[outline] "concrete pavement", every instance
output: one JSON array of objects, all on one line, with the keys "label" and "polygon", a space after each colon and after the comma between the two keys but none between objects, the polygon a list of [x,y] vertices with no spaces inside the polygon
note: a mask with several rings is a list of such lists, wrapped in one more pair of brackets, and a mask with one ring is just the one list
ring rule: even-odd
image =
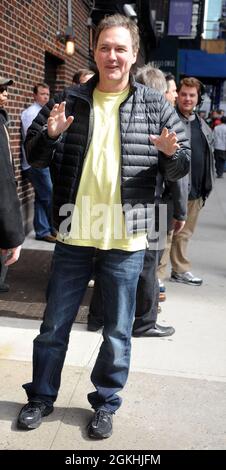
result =
[{"label": "concrete pavement", "polygon": [[[214,190],[201,214],[198,226],[189,248],[193,272],[205,279],[202,287],[193,287],[166,281],[167,291],[167,300],[159,317],[159,323],[173,325],[177,332],[170,338],[133,338],[131,368],[128,383],[122,393],[123,405],[114,418],[114,432],[112,437],[101,442],[89,440],[86,436],[86,425],[91,413],[86,397],[91,388],[89,376],[101,342],[101,334],[87,332],[85,324],[74,324],[70,339],[70,343],[62,378],[62,383],[54,413],[45,419],[41,427],[29,433],[16,430],[15,423],[17,413],[26,400],[21,384],[31,379],[31,364],[32,340],[37,334],[40,321],[0,316],[0,366],[1,370],[0,397],[0,449],[66,449],[70,450],[129,449],[190,449],[226,449],[225,415],[226,411],[226,317],[225,313],[226,295],[226,174],[224,179],[217,179]],[[32,242],[27,239],[26,244],[32,247]]]}]

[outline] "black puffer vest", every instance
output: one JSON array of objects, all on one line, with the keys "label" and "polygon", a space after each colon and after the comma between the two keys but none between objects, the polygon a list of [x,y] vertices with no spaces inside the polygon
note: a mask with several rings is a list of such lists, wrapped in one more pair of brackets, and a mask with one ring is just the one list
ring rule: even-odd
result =
[{"label": "black puffer vest", "polygon": [[[121,105],[119,110],[121,143],[121,198],[126,220],[128,231],[144,230],[148,219],[152,217],[152,209],[148,209],[148,205],[153,204],[158,167],[168,180],[174,181],[183,176],[189,171],[190,151],[183,127],[176,112],[162,96],[157,91],[136,83],[132,80],[129,96]],[[26,141],[27,156],[30,164],[35,167],[44,167],[50,165],[53,182],[53,207],[55,228],[58,228],[63,219],[59,215],[59,211],[62,205],[75,202],[82,171],[83,164],[91,141],[94,123],[94,118],[92,94],[98,80],[96,76],[83,85],[70,87],[52,100],[41,110],[28,131]],[[46,125],[47,119],[54,104],[66,100],[66,116],[73,115],[74,121],[66,132],[56,141],[49,138],[47,134]],[[160,134],[164,127],[176,132],[181,147],[172,158],[167,158],[159,153],[149,139],[150,134]]]}]

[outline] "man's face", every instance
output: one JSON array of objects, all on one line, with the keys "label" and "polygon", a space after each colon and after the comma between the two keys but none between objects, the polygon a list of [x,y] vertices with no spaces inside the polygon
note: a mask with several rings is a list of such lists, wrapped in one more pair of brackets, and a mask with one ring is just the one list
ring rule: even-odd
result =
[{"label": "man's face", "polygon": [[0,107],[4,108],[3,107],[7,104],[8,97],[8,94],[7,87],[3,85],[0,85]]},{"label": "man's face", "polygon": [[177,101],[178,107],[182,114],[191,114],[193,110],[196,106],[198,101],[198,93],[196,87],[192,87],[183,85],[182,86],[179,92],[178,91],[178,96]]},{"label": "man's face", "polygon": [[177,93],[177,89],[175,81],[173,79],[168,81],[168,90],[165,94],[166,99],[173,105],[171,106],[175,106],[176,102],[176,99],[178,95]]},{"label": "man's face", "polygon": [[123,90],[127,85],[131,66],[136,62],[137,52],[134,52],[132,45],[132,39],[129,30],[123,27],[114,27],[103,30],[100,34],[96,48],[94,53],[94,57],[99,71],[100,79],[100,84],[106,86],[110,85],[117,86],[121,84]]},{"label": "man's face", "polygon": [[40,87],[39,85],[37,94],[34,95],[35,101],[42,106],[44,106],[49,100],[50,95],[49,88]]}]

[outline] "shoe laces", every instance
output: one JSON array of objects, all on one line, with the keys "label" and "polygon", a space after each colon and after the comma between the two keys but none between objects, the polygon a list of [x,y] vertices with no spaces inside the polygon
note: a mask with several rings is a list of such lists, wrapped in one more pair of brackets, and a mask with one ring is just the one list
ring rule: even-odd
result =
[{"label": "shoe laces", "polygon": [[94,426],[92,427],[98,427],[98,425],[100,421],[104,421],[107,422],[109,417],[110,413],[104,410],[97,410],[95,413],[92,425]]},{"label": "shoe laces", "polygon": [[45,407],[45,405],[42,401],[36,400],[38,401],[34,400],[30,400],[27,404],[26,406],[25,404],[26,408],[30,409],[28,408],[39,408],[42,412],[43,407]]}]

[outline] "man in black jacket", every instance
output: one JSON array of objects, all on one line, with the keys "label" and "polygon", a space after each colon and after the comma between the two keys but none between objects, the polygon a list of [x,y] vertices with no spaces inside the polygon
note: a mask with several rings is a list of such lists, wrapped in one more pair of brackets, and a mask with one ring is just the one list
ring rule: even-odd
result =
[{"label": "man in black jacket", "polygon": [[[134,314],[137,283],[142,268],[146,242],[146,233],[153,219],[153,207],[158,161],[163,173],[171,180],[175,180],[187,173],[189,168],[190,149],[178,116],[160,94],[134,82],[128,73],[136,60],[139,46],[139,35],[137,25],[130,18],[114,14],[103,19],[97,28],[94,50],[94,55],[99,73],[85,84],[69,89],[42,109],[29,130],[26,141],[28,160],[32,165],[45,167],[50,164],[53,178],[53,206],[55,227],[58,231],[58,239],[53,258],[51,278],[49,283],[47,305],[40,333],[34,341],[33,362],[33,381],[24,385],[29,401],[21,411],[18,418],[18,426],[23,429],[33,429],[40,425],[42,418],[52,412],[60,385],[61,373],[65,357],[72,325],[93,270],[93,260],[96,260],[95,271],[102,289],[103,309],[105,313],[103,341],[90,378],[97,390],[88,394],[88,400],[95,412],[88,428],[89,437],[99,439],[110,437],[112,430],[112,416],[120,406],[122,400],[117,394],[125,385],[129,370],[132,326]],[[72,217],[67,216],[71,210]]]},{"label": "man in black jacket", "polygon": [[20,255],[21,245],[24,240],[24,232],[23,228],[19,202],[17,194],[16,186],[12,163],[12,158],[9,143],[9,137],[7,129],[8,123],[8,116],[6,110],[4,109],[7,103],[8,96],[7,87],[13,84],[12,80],[0,77],[0,248],[1,256],[0,271],[1,277],[0,292],[6,292],[9,288],[4,282],[7,267],[17,261]]}]

